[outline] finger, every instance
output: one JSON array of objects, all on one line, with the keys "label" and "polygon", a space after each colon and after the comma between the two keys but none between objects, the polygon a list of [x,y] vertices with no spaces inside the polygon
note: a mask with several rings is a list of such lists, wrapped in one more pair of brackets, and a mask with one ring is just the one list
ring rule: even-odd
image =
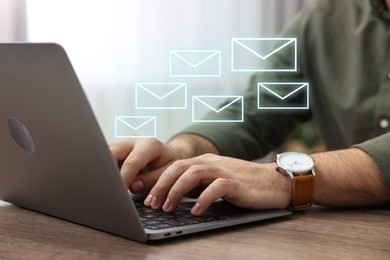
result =
[{"label": "finger", "polygon": [[169,191],[167,198],[163,205],[163,210],[167,212],[172,212],[180,202],[183,196],[196,188],[201,185],[206,185],[212,182],[212,175],[210,172],[210,167],[206,165],[192,165],[189,169],[180,176]]},{"label": "finger", "polygon": [[129,188],[131,192],[136,194],[150,191],[156,183],[159,178],[164,171],[170,164],[168,164],[164,166],[156,169],[139,174],[131,184]]},{"label": "finger", "polygon": [[[173,155],[170,154],[166,155],[165,146],[161,142],[156,139],[152,138],[148,139],[133,138],[119,143],[114,144],[110,147],[115,157],[118,158],[119,163],[122,162],[121,169],[120,173],[124,181],[126,186],[129,187],[133,182],[138,174],[140,174],[142,170],[144,170],[146,166],[153,165],[157,165],[155,161],[160,161],[160,164],[163,164],[162,161],[166,161],[173,160]],[[138,192],[141,192],[143,183],[138,181],[135,185]]]},{"label": "finger", "polygon": [[[150,162],[154,160],[155,160],[155,158],[154,154],[148,153],[149,148],[144,147],[143,145],[141,146],[137,146],[127,157],[124,161],[122,165],[120,173],[121,173],[122,178],[128,188],[129,188],[134,181],[137,176],[142,173],[143,170],[148,171],[145,169]],[[143,189],[142,187],[139,187],[138,190]],[[142,185],[144,185],[143,182]]]},{"label": "finger", "polygon": [[125,140],[127,141],[115,142],[108,145],[111,152],[118,165],[122,164],[122,163],[125,159],[129,153],[130,153],[134,146],[133,142],[130,142],[130,140]]},{"label": "finger", "polygon": [[145,200],[144,203],[147,206],[149,206],[155,209],[160,208],[165,200],[168,193],[171,188],[182,174],[187,170],[194,161],[194,159],[189,159],[185,160],[179,160],[175,162],[166,169],[161,175]]},{"label": "finger", "polygon": [[202,215],[213,202],[218,199],[229,195],[236,190],[234,186],[235,186],[234,182],[230,179],[222,178],[218,178],[209,185],[203,192],[199,197],[197,201],[191,210],[191,213],[196,216],[198,216]]},{"label": "finger", "polygon": [[197,186],[187,193],[185,195],[186,197],[191,198],[198,198],[199,196],[204,190],[207,186],[205,185],[199,185]]}]

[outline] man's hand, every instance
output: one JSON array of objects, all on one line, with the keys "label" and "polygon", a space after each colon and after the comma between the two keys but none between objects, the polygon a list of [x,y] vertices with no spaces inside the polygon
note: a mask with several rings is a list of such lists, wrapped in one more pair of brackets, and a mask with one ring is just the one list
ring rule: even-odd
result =
[{"label": "man's hand", "polygon": [[[210,154],[205,154],[194,158],[176,161],[163,172],[156,184],[151,190],[144,203],[155,209],[162,208],[167,212],[173,211],[184,195],[198,187],[204,188],[192,210],[192,214],[201,215],[215,199],[222,198],[234,205],[239,207],[257,209],[286,208],[292,200],[292,183],[289,177],[275,170],[275,164],[261,164]],[[352,148],[343,150],[312,154],[316,164],[316,174],[313,192],[313,202],[316,204],[332,206],[366,206],[386,204],[390,202],[390,192],[385,183],[384,179],[377,166],[370,156],[359,149]]]},{"label": "man's hand", "polygon": [[165,169],[176,160],[193,157],[205,153],[218,153],[218,150],[208,140],[196,135],[185,134],[177,136],[165,144],[153,138],[130,138],[126,140],[110,144],[109,147],[113,155],[121,169],[121,175],[127,187],[134,193],[141,193],[149,191],[153,187],[157,180]]},{"label": "man's hand", "polygon": [[140,193],[149,191],[154,185],[161,174],[171,163],[180,158],[180,155],[170,146],[162,143],[156,139],[134,138],[123,141],[110,144],[109,147],[113,155],[121,169],[120,173],[127,187],[129,187],[130,191],[134,193]]},{"label": "man's hand", "polygon": [[275,208],[286,208],[289,204],[291,200],[291,182],[290,178],[275,170],[275,164],[261,164],[210,154],[206,154],[201,156],[189,159],[176,161],[166,169],[150,192],[144,203],[147,206],[157,209],[162,207],[165,212],[172,212],[179,203],[182,197],[186,194],[200,186],[205,187],[191,211],[193,215],[201,215],[210,205],[215,199],[222,198],[234,205],[239,207],[256,209]]},{"label": "man's hand", "polygon": [[[140,193],[150,191],[145,201],[145,205],[156,209],[162,208],[167,212],[173,211],[184,195],[199,195],[197,202],[192,210],[192,214],[201,215],[215,199],[222,198],[234,205],[240,207],[256,209],[277,208],[286,208],[291,200],[291,179],[275,170],[275,164],[259,164],[242,160],[217,155],[218,151],[212,143],[202,137],[194,135],[180,135],[171,140],[167,145],[155,139],[133,138],[109,145],[112,153],[121,167],[121,174],[125,183],[133,193]],[[313,201],[317,204],[332,206],[365,206],[385,204],[390,202],[390,194],[380,170],[370,156],[358,148],[312,154],[316,164],[316,176],[314,184]]]}]

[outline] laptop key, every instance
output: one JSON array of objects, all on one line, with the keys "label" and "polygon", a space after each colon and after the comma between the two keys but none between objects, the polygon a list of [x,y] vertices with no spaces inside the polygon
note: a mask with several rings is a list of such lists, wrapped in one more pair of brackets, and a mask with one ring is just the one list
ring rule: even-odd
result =
[{"label": "laptop key", "polygon": [[188,224],[181,222],[178,220],[170,220],[168,221],[164,221],[165,224],[168,224],[174,226],[183,226]]},{"label": "laptop key", "polygon": [[168,228],[178,226],[182,226],[209,222],[226,219],[225,217],[218,216],[211,214],[206,213],[199,217],[193,216],[190,209],[181,207],[177,207],[175,211],[171,213],[167,213],[162,210],[158,210],[146,207],[143,203],[135,203],[135,205],[140,217],[140,219],[145,228],[155,230]]},{"label": "laptop key", "polygon": [[169,224],[163,223],[156,225],[155,226],[161,229],[170,228],[174,226]]},{"label": "laptop key", "polygon": [[197,220],[192,218],[179,218],[178,221],[186,224],[197,224],[201,222]]},{"label": "laptop key", "polygon": [[141,222],[145,225],[157,225],[161,223],[162,222],[151,220],[147,220],[149,221]]},{"label": "laptop key", "polygon": [[143,227],[145,227],[145,228],[153,230],[157,230],[162,229],[156,226],[151,225],[147,225]]}]

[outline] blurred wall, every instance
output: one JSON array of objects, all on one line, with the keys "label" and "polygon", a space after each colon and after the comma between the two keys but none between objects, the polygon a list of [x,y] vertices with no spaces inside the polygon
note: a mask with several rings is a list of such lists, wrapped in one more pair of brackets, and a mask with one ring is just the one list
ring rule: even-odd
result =
[{"label": "blurred wall", "polygon": [[[150,110],[146,111],[135,109],[135,86],[137,82],[186,82],[188,86],[188,103],[192,95],[236,95],[246,88],[251,73],[232,73],[230,69],[230,45],[232,37],[274,37],[309,0],[142,0],[0,0],[0,41],[9,41],[56,42],[64,46],[85,90],[106,138],[109,142],[115,140],[114,118],[118,115],[152,115],[158,117],[158,139],[165,140],[191,122],[191,109],[181,110]],[[169,51],[175,49],[217,49],[221,51],[221,76],[213,78],[175,78],[169,77],[168,65]]]}]

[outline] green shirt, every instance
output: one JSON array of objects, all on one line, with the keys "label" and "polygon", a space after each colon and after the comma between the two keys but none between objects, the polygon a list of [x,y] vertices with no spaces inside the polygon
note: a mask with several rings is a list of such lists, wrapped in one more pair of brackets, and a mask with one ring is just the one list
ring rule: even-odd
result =
[{"label": "green shirt", "polygon": [[[357,147],[369,154],[376,162],[390,188],[390,129],[386,124],[390,119],[390,14],[385,11],[380,12],[369,0],[315,0],[301,12],[287,29],[282,33],[283,37],[297,37],[298,63],[298,72],[260,72],[253,75],[244,96],[244,123],[198,123],[187,128],[181,133],[191,133],[200,135],[208,139],[218,148],[222,155],[251,160],[258,158],[279,147],[297,125],[310,119],[315,118],[324,142],[329,150]],[[257,86],[258,82],[309,82],[310,108],[306,110],[263,110],[257,108]],[[282,50],[269,61],[271,65],[277,67],[291,67],[291,61]],[[233,106],[220,112],[223,117],[234,117],[241,113],[241,106]]]}]

